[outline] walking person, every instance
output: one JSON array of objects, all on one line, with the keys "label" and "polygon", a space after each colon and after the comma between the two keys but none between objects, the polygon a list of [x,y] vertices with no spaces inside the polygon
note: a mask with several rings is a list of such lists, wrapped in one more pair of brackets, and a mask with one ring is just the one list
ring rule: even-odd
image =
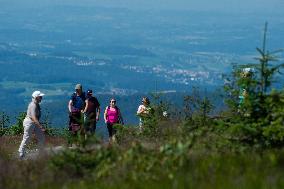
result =
[{"label": "walking person", "polygon": [[72,95],[70,99],[68,104],[69,116],[69,131],[73,132],[71,133],[75,135],[76,135],[79,130],[81,129],[83,122],[83,118],[81,112],[85,107],[85,101],[86,99],[85,94],[82,89],[82,85],[80,84],[76,84],[75,88],[75,92]]},{"label": "walking person", "polygon": [[45,129],[41,124],[39,121],[41,116],[41,109],[39,104],[40,104],[42,100],[42,96],[46,95],[39,91],[34,91],[32,94],[32,100],[29,104],[27,109],[27,113],[25,118],[23,122],[24,131],[23,138],[18,151],[19,152],[19,156],[22,160],[23,159],[25,155],[25,150],[26,146],[29,142],[32,135],[33,130],[34,131],[38,141],[38,148],[39,152],[42,152],[44,145],[45,139],[44,135]]},{"label": "walking person", "polygon": [[114,142],[117,140],[115,139],[116,129],[114,127],[115,124],[121,123],[122,125],[124,124],[122,116],[120,110],[116,105],[116,101],[113,97],[110,101],[110,105],[106,107],[104,114],[104,119],[108,130],[109,138],[109,142]]},{"label": "walking person", "polygon": [[150,106],[150,101],[148,97],[143,97],[142,99],[142,103],[143,104],[139,105],[137,112],[137,116],[139,116],[139,126],[141,132],[143,128],[143,125],[144,127],[146,121],[151,117],[152,113],[152,108]]},{"label": "walking person", "polygon": [[87,92],[85,103],[85,107],[83,111],[82,111],[84,114],[84,124],[85,134],[85,138],[90,134],[95,134],[97,121],[99,121],[100,111],[100,104],[97,99],[97,98],[93,96],[93,93],[91,89],[90,88]]}]

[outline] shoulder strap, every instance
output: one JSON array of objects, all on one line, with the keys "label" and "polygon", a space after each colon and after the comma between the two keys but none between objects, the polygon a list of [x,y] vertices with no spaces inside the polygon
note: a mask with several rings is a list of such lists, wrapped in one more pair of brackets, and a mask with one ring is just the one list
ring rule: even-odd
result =
[{"label": "shoulder strap", "polygon": [[117,113],[119,113],[119,109],[116,105],[114,108],[116,109]]},{"label": "shoulder strap", "polygon": [[[119,113],[119,108],[116,106],[114,107],[117,113],[118,115]],[[111,110],[110,109],[110,106],[107,106],[107,111]]]},{"label": "shoulder strap", "polygon": [[71,99],[73,104],[73,106],[76,100],[76,93],[73,93],[71,97]]},{"label": "shoulder strap", "polygon": [[83,101],[87,100],[86,99],[86,95],[85,92],[82,92],[82,94],[80,96]]}]

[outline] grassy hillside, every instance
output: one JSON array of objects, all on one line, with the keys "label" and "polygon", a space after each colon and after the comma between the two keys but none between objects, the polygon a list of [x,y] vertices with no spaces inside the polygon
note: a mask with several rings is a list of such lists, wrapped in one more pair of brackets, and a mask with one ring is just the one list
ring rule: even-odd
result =
[{"label": "grassy hillside", "polygon": [[[151,127],[146,128],[142,133],[136,128],[126,126],[119,129],[117,136],[117,143],[109,144],[98,139],[90,138],[85,145],[74,149],[67,149],[61,153],[52,155],[45,155],[34,160],[19,160],[14,156],[21,138],[20,136],[1,137],[0,158],[1,171],[0,188],[8,188],[101,188],[283,188],[284,184],[283,179],[283,161],[284,149],[264,148],[242,142],[223,132],[220,125],[214,120],[207,121],[206,125],[196,125],[174,120],[164,120]],[[47,137],[47,146],[66,145],[66,140],[61,137]],[[30,148],[35,147],[33,142]]]}]

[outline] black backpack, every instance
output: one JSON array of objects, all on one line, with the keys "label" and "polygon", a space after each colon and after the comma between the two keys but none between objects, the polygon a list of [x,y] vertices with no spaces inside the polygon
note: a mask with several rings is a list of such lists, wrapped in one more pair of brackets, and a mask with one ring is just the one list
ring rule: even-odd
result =
[{"label": "black backpack", "polygon": [[[75,91],[72,95],[71,100],[72,98],[72,104],[74,105],[75,104],[77,99],[76,98],[77,95]],[[83,108],[85,106],[85,102],[86,98],[85,92],[81,92],[83,93],[79,96],[82,100],[84,104]]]}]

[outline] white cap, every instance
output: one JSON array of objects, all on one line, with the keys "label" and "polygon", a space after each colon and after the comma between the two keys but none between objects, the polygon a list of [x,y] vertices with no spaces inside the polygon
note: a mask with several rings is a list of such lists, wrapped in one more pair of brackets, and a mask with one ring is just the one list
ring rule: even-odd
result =
[{"label": "white cap", "polygon": [[244,68],[243,71],[245,73],[250,73],[254,72],[254,69],[252,68]]},{"label": "white cap", "polygon": [[46,94],[39,92],[41,91],[35,91],[32,93],[32,97],[35,98],[39,96],[44,96]]},{"label": "white cap", "polygon": [[168,115],[167,111],[163,111],[163,116],[165,117],[169,116]]}]

